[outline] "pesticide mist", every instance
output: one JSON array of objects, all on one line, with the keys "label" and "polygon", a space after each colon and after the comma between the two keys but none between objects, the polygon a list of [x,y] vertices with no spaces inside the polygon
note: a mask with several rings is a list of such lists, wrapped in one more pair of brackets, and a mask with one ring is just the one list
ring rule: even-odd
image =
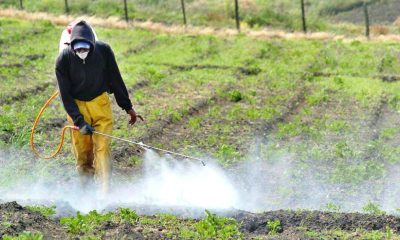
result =
[{"label": "pesticide mist", "polygon": [[149,150],[145,153],[144,172],[144,176],[135,183],[122,184],[116,188],[115,197],[109,198],[114,202],[123,202],[127,200],[131,201],[136,204],[146,204],[164,206],[175,206],[222,209],[234,207],[237,201],[238,195],[233,184],[221,168],[209,161],[205,167],[198,162],[182,162],[171,157],[161,157],[154,152]]},{"label": "pesticide mist", "polygon": [[315,171],[316,168],[304,168],[295,156],[287,153],[270,153],[266,155],[254,150],[245,160],[226,170],[211,159],[203,159],[208,163],[204,166],[198,162],[179,160],[169,156],[161,156],[148,149],[143,158],[142,170],[129,173],[125,172],[126,177],[114,176],[111,193],[105,196],[95,191],[81,189],[73,164],[63,164],[61,160],[45,161],[32,159],[29,152],[0,152],[1,173],[0,186],[0,201],[16,201],[22,204],[56,205],[59,214],[74,214],[76,210],[86,213],[91,210],[110,210],[120,207],[129,207],[147,215],[158,212],[168,212],[177,214],[177,209],[185,209],[185,215],[198,216],[204,213],[204,209],[217,210],[228,210],[237,209],[255,212],[282,209],[301,209],[332,210],[326,206],[334,206],[341,211],[361,211],[368,202],[378,203],[386,212],[394,213],[398,207],[400,192],[396,187],[399,180],[398,171],[399,167],[393,168],[382,179],[370,180],[357,185],[332,183],[325,181],[324,173]]},{"label": "pesticide mist", "polygon": [[[238,194],[233,183],[226,174],[223,169],[209,160],[205,166],[198,162],[192,162],[177,160],[169,156],[162,157],[149,149],[145,154],[143,172],[137,179],[127,181],[115,180],[112,185],[112,192],[106,196],[96,191],[82,190],[73,168],[60,166],[58,162],[46,162],[39,160],[28,162],[19,162],[17,155],[22,156],[21,154],[11,153],[1,155],[1,161],[4,162],[3,173],[7,168],[12,181],[8,184],[0,184],[0,201],[16,201],[22,204],[68,205],[73,208],[82,212],[87,212],[94,209],[99,210],[121,206],[137,207],[144,206],[177,207],[204,209],[226,209],[235,207],[238,200]],[[29,164],[32,168],[26,171],[21,175],[15,175],[9,171],[20,168],[24,164]]]}]

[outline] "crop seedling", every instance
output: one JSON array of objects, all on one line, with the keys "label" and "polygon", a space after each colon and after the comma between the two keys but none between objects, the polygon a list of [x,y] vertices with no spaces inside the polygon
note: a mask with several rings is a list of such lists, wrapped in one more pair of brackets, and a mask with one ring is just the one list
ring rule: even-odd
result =
[{"label": "crop seedling", "polygon": [[188,123],[191,128],[195,129],[199,129],[201,125],[202,117],[200,116],[195,116],[197,117],[193,117],[189,119]]},{"label": "crop seedling", "polygon": [[251,64],[253,65],[250,65],[246,67],[242,67],[240,68],[240,72],[246,75],[256,75],[260,73],[262,71],[260,67],[255,64]]},{"label": "crop seedling", "polygon": [[274,219],[276,220],[268,220],[266,226],[268,233],[272,235],[276,235],[276,234],[281,232],[282,230],[282,228],[281,223],[279,219]]},{"label": "crop seedling", "polygon": [[65,217],[61,218],[60,223],[67,226],[69,232],[73,234],[88,233],[92,233],[100,223],[111,220],[112,216],[112,213],[102,214],[100,214],[95,210],[91,211],[86,215],[83,215],[79,212],[78,211],[76,217]]},{"label": "crop seedling", "polygon": [[386,212],[381,209],[379,205],[370,201],[361,209],[364,211],[364,212],[370,214],[379,216],[382,215],[386,214]]},{"label": "crop seedling", "polygon": [[136,222],[139,218],[139,215],[134,211],[128,208],[122,208],[119,210],[119,214],[121,218],[122,223],[123,222],[132,223]]},{"label": "crop seedling", "polygon": [[228,163],[232,162],[232,161],[237,159],[240,157],[240,153],[237,151],[235,146],[227,144],[222,144],[216,154],[217,154],[218,158],[222,160],[223,162]]},{"label": "crop seedling", "polygon": [[234,102],[238,102],[242,100],[243,98],[243,96],[241,92],[237,90],[233,90],[233,91],[228,92],[228,97],[230,101]]},{"label": "crop seedling", "polygon": [[379,231],[373,231],[369,232],[365,234],[365,238],[364,239],[374,240],[378,240],[385,239],[385,234]]},{"label": "crop seedling", "polygon": [[326,205],[326,209],[329,211],[336,212],[340,212],[341,210],[341,206],[339,205],[337,205],[333,203],[327,203]]},{"label": "crop seedling", "polygon": [[26,231],[22,233],[15,237],[14,237],[7,235],[3,236],[2,240],[43,240],[44,238],[43,234],[41,233],[34,233],[27,231]]},{"label": "crop seedling", "polygon": [[47,207],[45,206],[27,206],[26,208],[30,209],[30,210],[38,212],[47,217],[48,217],[55,214],[56,213],[55,208],[56,210],[56,206]]},{"label": "crop seedling", "polygon": [[201,239],[237,239],[241,237],[240,230],[239,232],[238,223],[234,219],[223,217],[219,217],[207,210],[205,210],[206,217],[202,220],[195,224],[195,227]]},{"label": "crop seedling", "polygon": [[132,163],[134,165],[139,165],[144,161],[138,156],[134,155],[129,158],[131,164]]},{"label": "crop seedling", "polygon": [[393,229],[392,229],[388,226],[386,226],[385,231],[386,229],[385,233],[386,237],[385,235],[386,239],[392,239],[393,233],[394,235]]}]

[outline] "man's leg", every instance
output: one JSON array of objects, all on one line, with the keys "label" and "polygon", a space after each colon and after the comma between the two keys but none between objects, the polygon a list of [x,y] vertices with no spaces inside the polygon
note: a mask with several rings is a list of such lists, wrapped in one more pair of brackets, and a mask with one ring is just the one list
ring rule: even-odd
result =
[{"label": "man's leg", "polygon": [[[83,188],[89,187],[93,182],[95,170],[93,165],[94,161],[93,146],[92,135],[82,135],[79,131],[71,130],[72,147],[73,151],[76,161],[76,168],[79,175],[81,184]],[[87,115],[86,111],[82,103],[77,104],[79,108],[81,113],[85,119],[91,119]],[[68,116],[68,122],[73,125],[72,119]]]},{"label": "man's leg", "polygon": [[[93,134],[94,158],[94,165],[96,177],[100,183],[103,193],[106,194],[109,192],[109,187],[111,175],[111,154],[110,147],[111,139],[107,137],[96,134]],[[103,93],[103,94],[91,101],[90,102],[89,110],[91,115],[93,119],[93,123],[92,125],[96,131],[107,134],[111,135],[113,126],[112,119],[112,115],[111,104],[107,93]]]}]

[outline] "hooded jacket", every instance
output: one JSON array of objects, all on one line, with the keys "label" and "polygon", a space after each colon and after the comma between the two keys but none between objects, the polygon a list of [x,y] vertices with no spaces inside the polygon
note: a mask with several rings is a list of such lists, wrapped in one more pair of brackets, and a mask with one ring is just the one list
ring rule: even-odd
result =
[{"label": "hooded jacket", "polygon": [[[85,101],[90,101],[106,91],[110,93],[114,93],[117,103],[120,107],[126,111],[132,110],[132,104],[129,98],[128,92],[123,81],[112,50],[110,46],[103,42],[95,40],[94,34],[90,26],[84,21],[80,21],[73,27],[71,35],[71,45],[63,50],[57,58],[55,70],[60,93],[64,107],[76,126],[82,127],[85,123],[84,119],[77,106],[74,99]],[[85,41],[89,43],[91,47],[87,57],[84,61],[78,57],[72,47],[76,41]]]}]

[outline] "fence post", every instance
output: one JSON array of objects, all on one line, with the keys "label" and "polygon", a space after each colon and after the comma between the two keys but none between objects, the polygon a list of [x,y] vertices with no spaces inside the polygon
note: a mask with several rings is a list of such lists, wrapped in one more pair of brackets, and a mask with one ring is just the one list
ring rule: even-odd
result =
[{"label": "fence post", "polygon": [[307,33],[307,29],[306,20],[305,11],[304,0],[301,0],[301,4],[302,20],[303,32],[306,33]]},{"label": "fence post", "polygon": [[128,13],[127,0],[124,0],[124,4],[125,18],[126,22],[130,22],[129,21]]},{"label": "fence post", "polygon": [[367,38],[370,38],[370,27],[369,16],[367,3],[365,0],[363,4],[364,9],[365,21],[365,28],[366,26],[365,34]]},{"label": "fence post", "polygon": [[23,0],[18,1],[20,2],[20,9],[24,9],[23,4]]},{"label": "fence post", "polygon": [[236,27],[238,31],[239,33],[240,31],[240,23],[239,8],[239,4],[238,0],[235,0],[235,13],[236,23]]},{"label": "fence post", "polygon": [[185,1],[183,0],[181,0],[181,4],[183,17],[183,21],[186,28],[187,25],[186,13],[185,6]]},{"label": "fence post", "polygon": [[68,0],[65,0],[65,11],[68,15],[69,12],[69,9]]}]

